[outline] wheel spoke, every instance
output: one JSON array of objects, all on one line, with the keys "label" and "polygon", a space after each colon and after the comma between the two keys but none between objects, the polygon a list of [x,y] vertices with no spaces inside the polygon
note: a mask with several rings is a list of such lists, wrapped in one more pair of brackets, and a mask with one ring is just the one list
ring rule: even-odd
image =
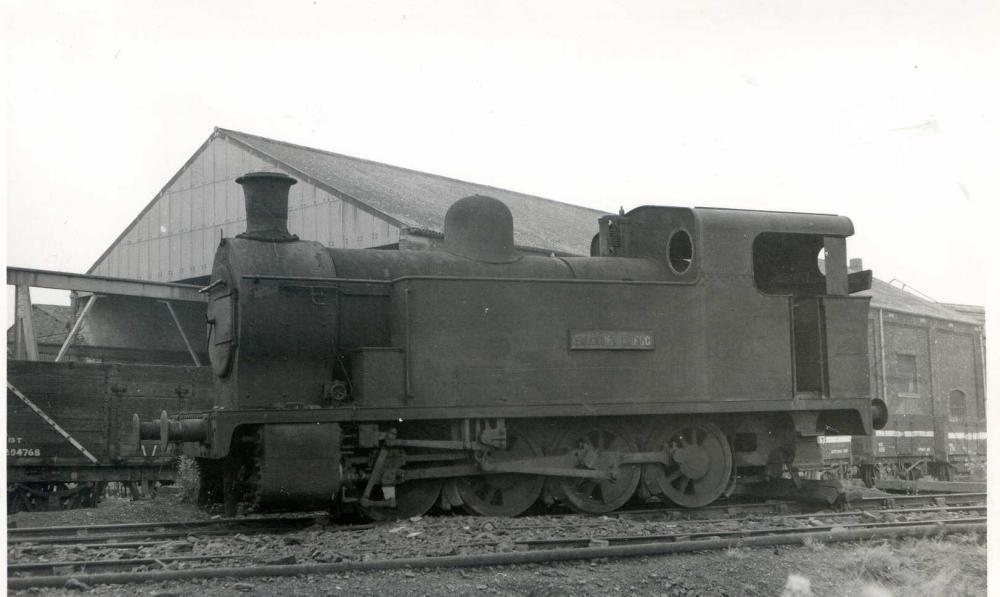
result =
[{"label": "wheel spoke", "polygon": [[681,481],[679,492],[685,495],[689,493],[688,491],[692,484],[691,478],[684,477]]},{"label": "wheel spoke", "polygon": [[732,469],[732,455],[726,436],[718,426],[706,419],[698,419],[674,425],[668,425],[655,430],[647,446],[668,445],[674,450],[683,449],[683,453],[676,452],[667,456],[678,458],[670,467],[646,467],[647,485],[654,493],[662,493],[666,498],[683,507],[699,507],[709,504],[721,496],[728,484]]},{"label": "wheel spoke", "polygon": [[[455,486],[466,510],[472,514],[491,516],[517,516],[531,507],[540,496],[546,479],[539,475],[506,473],[494,475],[486,475],[456,479]],[[541,455],[529,439],[515,432],[509,432],[507,449],[490,455],[494,462],[523,459]]]},{"label": "wheel spoke", "polygon": [[[612,511],[620,507],[631,498],[637,487],[641,476],[641,467],[637,465],[626,465],[617,467],[616,479],[577,479],[565,477],[556,477],[556,483],[560,489],[561,497],[571,507],[582,512],[598,514]],[[613,428],[602,427],[595,429],[589,429],[585,433],[569,432],[559,443],[565,451],[567,446],[586,444],[585,449],[595,452],[594,469],[602,472],[610,471],[617,460],[618,455],[635,451],[635,445],[629,438]]]}]

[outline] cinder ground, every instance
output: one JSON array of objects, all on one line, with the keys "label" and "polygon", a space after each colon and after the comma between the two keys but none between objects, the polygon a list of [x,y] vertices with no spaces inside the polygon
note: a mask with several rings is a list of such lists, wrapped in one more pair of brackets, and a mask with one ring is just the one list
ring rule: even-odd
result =
[{"label": "cinder ground", "polygon": [[[924,596],[985,595],[986,591],[986,546],[971,536],[955,536],[933,540],[906,540],[860,544],[809,544],[800,547],[748,548],[670,556],[545,565],[449,570],[414,570],[271,579],[223,579],[151,585],[96,586],[85,592],[95,595],[186,595],[212,597],[220,595],[386,595],[565,596],[639,595],[690,596],[784,595],[799,597],[810,595],[869,595]],[[152,501],[135,502],[109,498],[96,509],[49,513],[20,513],[8,520],[21,527],[194,519],[208,516],[173,496],[162,496]],[[423,553],[446,553],[458,541],[478,532],[466,517],[449,520],[427,519],[386,526],[343,540],[346,547],[375,543],[383,544],[386,550],[409,551],[418,540]],[[266,552],[277,551],[275,537],[241,537],[248,548]],[[332,539],[313,529],[297,535],[307,542],[324,539],[324,546]],[[76,595],[80,592],[67,590],[37,590],[12,594]],[[553,534],[578,535],[579,529]],[[390,532],[404,525],[403,531]]]}]

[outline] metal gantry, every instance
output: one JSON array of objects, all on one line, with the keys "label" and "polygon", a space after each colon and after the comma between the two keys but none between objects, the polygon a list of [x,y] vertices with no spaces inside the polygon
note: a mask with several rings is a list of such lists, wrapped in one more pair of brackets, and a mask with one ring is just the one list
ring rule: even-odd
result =
[{"label": "metal gantry", "polygon": [[206,296],[198,293],[199,287],[194,285],[156,282],[24,268],[7,267],[7,284],[15,287],[15,338],[14,355],[16,359],[34,361],[39,360],[38,347],[33,325],[30,287],[67,290],[88,296],[83,308],[75,315],[74,322],[54,361],[62,360],[79,331],[84,320],[97,300],[102,296],[109,295],[136,297],[160,301],[165,305],[195,365],[200,366],[200,361],[173,307],[174,302],[206,302]]}]

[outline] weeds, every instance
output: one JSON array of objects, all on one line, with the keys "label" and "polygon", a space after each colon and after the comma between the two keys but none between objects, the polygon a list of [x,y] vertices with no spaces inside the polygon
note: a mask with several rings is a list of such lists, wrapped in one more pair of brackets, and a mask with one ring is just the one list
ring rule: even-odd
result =
[{"label": "weeds", "polygon": [[826,549],[827,545],[822,541],[815,538],[809,535],[805,535],[802,540],[803,546],[812,551],[820,551]]},{"label": "weeds", "polygon": [[195,503],[198,495],[200,482],[199,472],[197,463],[192,457],[180,456],[178,466],[178,482],[182,489],[182,502]]},{"label": "weeds", "polygon": [[746,558],[751,553],[750,549],[746,547],[734,546],[729,546],[725,551],[725,555],[729,558],[738,560],[742,560]]},{"label": "weeds", "polygon": [[896,555],[895,551],[885,544],[859,547],[845,560],[844,567],[856,571],[860,579],[874,581],[884,584],[898,584],[905,581],[905,576],[900,574],[903,564],[900,558]]},{"label": "weeds", "polygon": [[[980,595],[985,587],[986,571],[986,547],[977,543],[980,537],[958,535],[940,539],[925,539],[900,542],[893,544],[863,544],[849,551],[837,567],[851,578],[844,583],[844,595],[864,595],[866,590],[875,590],[872,584],[884,586],[887,593],[899,596],[932,597]],[[964,549],[956,549],[957,545],[963,545]]]}]

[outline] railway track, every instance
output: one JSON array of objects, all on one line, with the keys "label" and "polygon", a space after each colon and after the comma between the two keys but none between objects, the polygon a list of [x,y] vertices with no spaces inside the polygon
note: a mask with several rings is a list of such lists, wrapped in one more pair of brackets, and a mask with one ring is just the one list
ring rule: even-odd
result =
[{"label": "railway track", "polygon": [[[986,517],[976,517],[966,519],[937,519],[903,523],[873,522],[841,527],[803,527],[792,530],[778,529],[758,530],[753,535],[725,536],[718,532],[696,537],[691,535],[617,537],[604,540],[551,540],[545,543],[535,542],[536,549],[518,550],[501,553],[483,553],[466,555],[349,561],[332,563],[295,563],[284,565],[211,566],[174,570],[165,562],[163,570],[140,572],[88,572],[96,567],[93,562],[58,562],[63,570],[74,572],[75,579],[88,585],[158,582],[199,578],[237,578],[293,576],[393,569],[423,569],[512,565],[593,559],[664,555],[675,553],[745,547],[801,544],[808,541],[825,542],[854,541],[883,538],[941,536],[952,533],[986,534]],[[8,589],[17,590],[35,587],[61,587],[67,582],[67,575],[19,576],[29,571],[27,567],[9,569]],[[227,559],[220,554],[190,557],[188,561],[212,562]],[[42,566],[35,566],[33,570],[47,570]]]},{"label": "railway track", "polygon": [[[85,547],[131,548],[153,545],[193,535],[203,536],[287,532],[330,522],[325,514],[308,515],[211,519],[150,523],[131,523],[79,526],[8,528],[7,544],[69,544]],[[808,517],[821,513],[824,517],[847,516],[864,511],[874,511],[914,504],[936,509],[949,506],[985,507],[986,493],[949,493],[922,495],[888,495],[855,499],[844,505],[845,510],[832,511],[799,502],[770,500],[727,503],[692,509],[669,507],[627,509],[606,514],[603,518],[636,520],[697,521],[708,523],[758,516]],[[374,524],[357,524],[348,526],[326,525],[327,530],[364,530],[372,528]],[[560,526],[585,527],[602,522],[590,523],[585,522],[559,522]],[[511,525],[508,530],[526,530],[537,525]],[[577,515],[568,513],[549,516],[568,517]],[[517,520],[532,520],[528,517]]]},{"label": "railway track", "polygon": [[[136,547],[194,535],[203,536],[286,532],[299,530],[324,521],[326,515],[292,516],[181,521],[164,523],[135,523],[83,526],[39,527],[8,529],[7,544],[71,544],[79,546],[124,547]],[[333,526],[331,530],[363,530],[374,527],[373,523],[347,526]]]},{"label": "railway track", "polygon": [[[504,538],[455,544],[449,555],[438,554],[401,557],[374,557],[370,554],[326,552],[327,561],[300,561],[314,559],[304,555],[267,561],[258,553],[233,553],[224,549],[181,555],[147,553],[128,558],[115,553],[122,546],[143,546],[155,552],[157,543],[147,538],[160,535],[192,537],[200,542],[199,548],[233,544],[218,541],[218,536],[238,532],[246,535],[295,533],[311,527],[320,517],[310,516],[141,524],[14,529],[12,545],[44,545],[39,539],[50,540],[50,561],[22,561],[12,559],[8,566],[8,589],[61,586],[71,576],[88,584],[149,582],[195,578],[301,575],[364,570],[501,565],[664,554],[742,546],[796,544],[811,540],[823,542],[958,533],[985,533],[985,500],[971,495],[960,499],[973,504],[949,505],[931,501],[931,506],[886,508],[880,500],[869,500],[863,509],[768,515],[750,512],[746,518],[697,518],[659,522],[625,522],[612,518],[590,519],[567,525],[564,520],[532,525],[530,516],[510,525],[485,522]],[[341,527],[327,524],[318,533],[364,530],[375,525]],[[446,520],[428,519],[423,530],[432,535]],[[641,532],[614,533],[623,524],[641,526]],[[574,536],[551,536],[567,529],[578,529]],[[656,532],[666,526],[670,532]],[[383,532],[391,525],[380,525]]]}]

